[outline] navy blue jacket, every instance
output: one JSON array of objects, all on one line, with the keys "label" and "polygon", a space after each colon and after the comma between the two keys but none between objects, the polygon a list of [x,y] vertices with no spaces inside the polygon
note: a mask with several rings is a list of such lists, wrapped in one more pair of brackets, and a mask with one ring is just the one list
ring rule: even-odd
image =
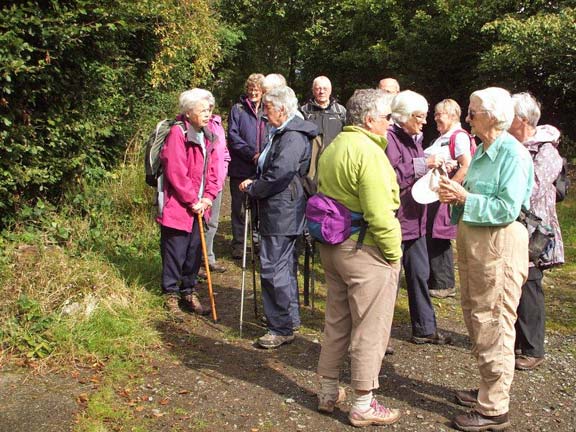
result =
[{"label": "navy blue jacket", "polygon": [[306,200],[301,182],[299,178],[306,175],[309,168],[311,151],[310,140],[318,134],[316,125],[295,116],[282,130],[276,133],[273,137],[260,174],[247,191],[250,196],[258,200],[260,235],[301,235],[304,229]]},{"label": "navy blue jacket", "polygon": [[254,177],[256,173],[256,166],[254,162],[254,156],[262,150],[266,128],[266,119],[263,118],[262,105],[257,113],[251,102],[243,95],[238,102],[231,109],[228,121],[228,147],[231,158],[228,169],[228,176],[243,179]]}]

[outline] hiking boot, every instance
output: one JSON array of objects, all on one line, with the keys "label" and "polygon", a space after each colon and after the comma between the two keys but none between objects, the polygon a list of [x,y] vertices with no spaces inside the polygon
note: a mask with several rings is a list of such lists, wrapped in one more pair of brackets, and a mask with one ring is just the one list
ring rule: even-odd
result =
[{"label": "hiking boot", "polygon": [[209,268],[211,272],[218,273],[222,273],[226,272],[226,267],[216,262],[209,264]]},{"label": "hiking boot", "polygon": [[185,295],[183,299],[186,304],[190,310],[199,315],[210,315],[210,309],[203,306],[198,297],[196,293],[190,293],[192,294]]},{"label": "hiking boot", "polygon": [[456,292],[455,288],[449,288],[445,289],[433,289],[429,290],[430,296],[432,297],[441,299],[451,297],[455,297]]},{"label": "hiking boot", "polygon": [[534,357],[521,355],[516,358],[515,363],[515,368],[518,370],[528,371],[536,368],[542,364],[545,360],[544,357]]},{"label": "hiking boot", "polygon": [[385,355],[394,355],[395,351],[395,349],[392,345],[390,341],[387,346],[385,351]]},{"label": "hiking boot", "polygon": [[351,409],[348,417],[351,424],[356,427],[361,427],[373,425],[388,425],[396,422],[401,416],[399,409],[393,409],[387,408],[377,402],[376,398],[373,398],[369,409],[365,411],[361,411],[353,407]]},{"label": "hiking boot", "polygon": [[479,390],[474,388],[473,390],[469,390],[457,391],[455,394],[456,402],[460,405],[468,407],[475,407],[477,402]]},{"label": "hiking boot", "polygon": [[472,411],[468,413],[456,416],[453,421],[455,428],[466,432],[489,431],[499,431],[508,428],[510,425],[508,413],[496,416],[486,416],[476,411]]},{"label": "hiking boot", "polygon": [[337,394],[333,394],[323,393],[321,389],[317,394],[318,400],[318,405],[317,410],[320,412],[329,413],[333,412],[336,404],[343,402],[346,398],[346,393],[344,388],[339,386]]},{"label": "hiking boot", "polygon": [[288,344],[293,342],[295,338],[293,334],[288,336],[276,335],[270,332],[267,333],[267,334],[259,338],[257,342],[259,346],[266,349],[270,349],[277,348],[284,344]]},{"label": "hiking boot", "polygon": [[449,344],[453,341],[450,336],[446,336],[439,332],[430,335],[422,336],[412,336],[411,341],[416,344],[429,344],[442,345]]},{"label": "hiking boot", "polygon": [[180,309],[179,302],[179,297],[176,295],[169,294],[165,296],[165,306],[169,313],[171,319],[177,322],[183,322],[186,314]]}]

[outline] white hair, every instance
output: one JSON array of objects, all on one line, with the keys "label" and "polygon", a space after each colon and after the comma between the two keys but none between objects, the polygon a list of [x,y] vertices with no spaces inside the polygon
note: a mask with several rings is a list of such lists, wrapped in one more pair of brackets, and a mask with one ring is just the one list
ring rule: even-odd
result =
[{"label": "white hair", "polygon": [[396,123],[401,124],[407,122],[414,113],[428,113],[428,102],[423,96],[410,90],[406,90],[397,94],[394,98],[391,105],[392,113],[392,118]]},{"label": "white hair", "polygon": [[263,97],[263,103],[269,103],[273,105],[276,110],[284,110],[288,117],[290,117],[296,113],[298,109],[298,101],[294,92],[290,87],[284,85],[274,87],[265,93]]},{"label": "white hair", "polygon": [[529,125],[535,128],[538,124],[541,115],[540,104],[531,94],[526,92],[513,94],[512,98],[514,109],[515,115],[527,121]]},{"label": "white hair", "polygon": [[512,99],[509,92],[503,88],[495,87],[490,87],[485,89],[476,91],[471,94],[470,99],[475,98],[479,100],[481,104],[481,109],[488,111],[496,121],[495,128],[499,130],[509,130],[515,115]]},{"label": "white hair", "polygon": [[211,92],[207,90],[198,88],[193,88],[195,89],[187,90],[180,94],[179,99],[179,103],[180,113],[184,114],[194,109],[197,104],[201,101],[204,100],[208,101],[211,109],[215,107],[215,99]]},{"label": "white hair", "polygon": [[327,83],[332,89],[332,85],[331,82],[329,78],[325,76],[319,76],[315,78],[312,83],[312,87],[313,89],[315,85],[319,85],[322,83]]},{"label": "white hair", "polygon": [[275,73],[270,74],[266,75],[262,83],[262,87],[265,92],[269,91],[273,88],[279,86],[286,86],[287,84],[286,80],[283,75]]}]

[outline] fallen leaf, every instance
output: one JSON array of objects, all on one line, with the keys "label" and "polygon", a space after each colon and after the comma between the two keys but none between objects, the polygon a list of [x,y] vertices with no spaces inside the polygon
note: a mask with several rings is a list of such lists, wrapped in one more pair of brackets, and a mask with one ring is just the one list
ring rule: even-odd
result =
[{"label": "fallen leaf", "polygon": [[77,401],[80,403],[86,403],[88,400],[88,395],[87,393],[83,393],[79,395],[78,394]]},{"label": "fallen leaf", "polygon": [[136,412],[141,412],[146,408],[143,406],[136,406],[135,409]]},{"label": "fallen leaf", "polygon": [[160,406],[161,405],[167,405],[169,403],[170,399],[169,398],[165,398],[159,401]]}]

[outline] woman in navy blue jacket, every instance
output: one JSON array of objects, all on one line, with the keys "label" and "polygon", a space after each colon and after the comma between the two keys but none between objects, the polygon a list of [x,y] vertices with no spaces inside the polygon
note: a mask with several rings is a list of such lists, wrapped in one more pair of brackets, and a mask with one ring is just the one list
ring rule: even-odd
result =
[{"label": "woman in navy blue jacket", "polygon": [[267,145],[259,156],[257,164],[257,176],[255,180],[248,179],[240,184],[240,190],[257,200],[259,209],[261,280],[263,294],[264,310],[268,324],[268,333],[257,341],[262,348],[275,348],[294,340],[293,329],[299,325],[299,314],[297,306],[293,300],[297,298],[296,263],[295,243],[298,237],[303,233],[306,201],[303,188],[299,177],[305,176],[309,169],[311,148],[309,140],[317,135],[317,127],[312,123],[304,120],[296,115],[298,107],[296,98],[292,89],[286,86],[281,86],[268,91],[263,98],[264,107],[269,124]]},{"label": "woman in navy blue jacket", "polygon": [[[240,101],[232,107],[228,121],[228,146],[231,159],[228,170],[228,174],[230,178],[231,208],[231,219],[233,239],[232,244],[232,254],[234,258],[241,258],[243,250],[244,224],[245,214],[243,193],[239,189],[239,185],[243,180],[254,177],[256,173],[256,164],[263,144],[266,127],[266,121],[263,115],[261,100],[263,92],[262,87],[264,76],[260,74],[251,74],[245,84],[246,94],[240,97]],[[253,212],[254,219],[257,213]],[[255,219],[253,225],[256,226]]]}]

